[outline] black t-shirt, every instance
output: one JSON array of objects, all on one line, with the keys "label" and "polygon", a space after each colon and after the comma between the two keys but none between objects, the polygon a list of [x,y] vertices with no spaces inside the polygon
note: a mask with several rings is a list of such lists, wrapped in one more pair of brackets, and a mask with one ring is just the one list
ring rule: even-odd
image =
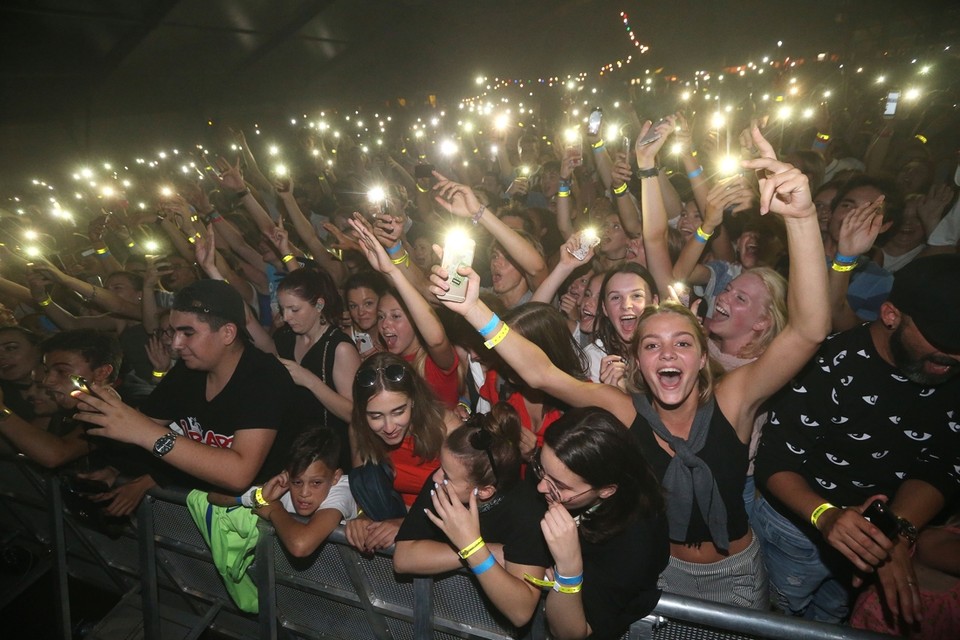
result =
[{"label": "black t-shirt", "polygon": [[[169,421],[172,429],[197,441],[215,447],[230,448],[236,432],[245,429],[272,429],[278,432],[270,451],[255,480],[258,484],[283,470],[291,443],[301,427],[292,417],[289,410],[295,386],[284,366],[273,356],[247,345],[232,376],[223,389],[210,402],[205,399],[207,372],[187,368],[182,362],[178,362],[146,400],[140,410],[148,416]],[[171,482],[197,488],[202,482],[184,473]]]},{"label": "black t-shirt", "polygon": [[581,551],[584,568],[584,580],[581,593],[586,618],[593,632],[590,638],[595,640],[620,638],[632,622],[645,616],[656,606],[661,593],[657,586],[659,575],[668,564],[669,552],[666,518],[662,515],[633,520],[623,532],[603,542],[592,543],[580,538]]},{"label": "black t-shirt", "polygon": [[[508,491],[496,494],[503,497],[495,506],[479,514],[481,535],[486,542],[503,544],[504,559],[516,564],[547,567],[553,564],[539,524],[546,510],[546,504],[542,497],[529,483],[519,482]],[[403,522],[396,537],[396,541],[411,540],[431,540],[448,542],[446,535],[430,521],[424,512],[425,508],[433,509],[430,491],[433,487],[433,478],[426,482]]]}]

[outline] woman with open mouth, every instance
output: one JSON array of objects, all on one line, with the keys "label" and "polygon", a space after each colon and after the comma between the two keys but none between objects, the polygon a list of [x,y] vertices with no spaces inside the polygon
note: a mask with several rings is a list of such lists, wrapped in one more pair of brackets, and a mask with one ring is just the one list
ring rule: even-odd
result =
[{"label": "woman with open mouth", "polygon": [[[695,315],[680,304],[669,302],[647,308],[640,316],[632,344],[632,388],[644,390],[630,395],[610,385],[582,382],[557,369],[537,346],[498,323],[488,344],[531,385],[575,406],[603,406],[629,427],[666,491],[671,558],[659,585],[670,592],[743,607],[768,608],[767,573],[760,557],[759,543],[750,529],[742,496],[746,474],[748,446],[757,408],[801,370],[827,335],[830,324],[825,257],[807,178],[796,168],[778,161],[772,148],[755,127],[752,133],[762,157],[743,161],[744,169],[762,170],[760,211],[778,213],[784,219],[791,260],[789,305],[790,321],[757,359],[719,378],[720,370],[709,357],[706,336]],[[446,305],[463,316],[475,328],[487,328],[492,313],[477,298],[477,276],[471,273],[466,302]],[[432,278],[434,294],[444,291],[443,269],[438,269]]]}]

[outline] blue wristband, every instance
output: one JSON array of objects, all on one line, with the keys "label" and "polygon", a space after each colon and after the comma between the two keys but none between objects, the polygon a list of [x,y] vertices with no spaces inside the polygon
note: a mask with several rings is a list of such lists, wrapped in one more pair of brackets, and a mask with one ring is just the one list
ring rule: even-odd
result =
[{"label": "blue wristband", "polygon": [[395,255],[401,251],[403,247],[402,242],[398,242],[398,243],[392,247],[386,248],[386,252],[391,256]]},{"label": "blue wristband", "polygon": [[237,505],[243,506],[243,496],[238,496],[237,495],[236,500]]},{"label": "blue wristband", "polygon": [[693,171],[689,172],[687,175],[688,179],[693,179],[700,176],[703,172],[703,168],[704,167],[700,166],[698,168]]},{"label": "blue wristband", "polygon": [[473,574],[478,576],[484,573],[496,564],[496,560],[492,552],[485,561],[478,565],[474,567],[469,567]]},{"label": "blue wristband", "polygon": [[492,317],[488,323],[477,331],[485,338],[487,338],[487,334],[491,333],[496,327],[499,323],[500,319],[495,312]]},{"label": "blue wristband", "polygon": [[852,264],[858,262],[858,256],[849,256],[841,254],[838,251],[834,256],[833,261],[844,264]]},{"label": "blue wristband", "polygon": [[559,574],[554,566],[554,578],[556,583],[565,586],[575,586],[583,582],[583,573],[573,577],[566,577]]}]

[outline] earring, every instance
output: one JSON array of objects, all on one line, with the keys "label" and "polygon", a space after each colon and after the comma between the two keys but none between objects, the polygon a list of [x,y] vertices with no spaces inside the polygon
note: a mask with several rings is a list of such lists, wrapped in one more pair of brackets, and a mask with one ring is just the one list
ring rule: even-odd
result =
[{"label": "earring", "polygon": [[323,311],[325,305],[323,301],[319,301],[315,304],[315,308],[318,313]]}]

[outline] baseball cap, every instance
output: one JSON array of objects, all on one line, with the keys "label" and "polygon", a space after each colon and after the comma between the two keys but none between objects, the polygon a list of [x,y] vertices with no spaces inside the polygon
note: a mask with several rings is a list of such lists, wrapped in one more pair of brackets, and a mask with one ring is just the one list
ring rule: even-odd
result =
[{"label": "baseball cap", "polygon": [[172,308],[177,311],[206,314],[236,324],[241,333],[245,333],[246,319],[245,306],[240,294],[226,282],[221,280],[199,280],[188,285],[175,294]]},{"label": "baseball cap", "polygon": [[960,254],[941,254],[916,259],[895,273],[893,286],[888,301],[911,318],[925,339],[936,348],[947,353],[955,354],[960,353]]}]

